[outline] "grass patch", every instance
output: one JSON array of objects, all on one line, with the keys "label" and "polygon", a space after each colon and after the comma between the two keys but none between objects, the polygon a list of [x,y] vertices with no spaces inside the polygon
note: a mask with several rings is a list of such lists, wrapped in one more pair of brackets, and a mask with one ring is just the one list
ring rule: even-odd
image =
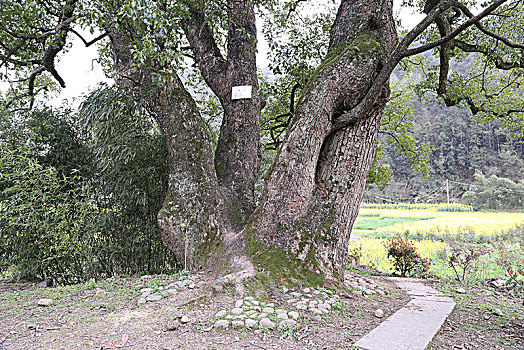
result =
[{"label": "grass patch", "polygon": [[[424,218],[420,218],[382,217],[377,214],[371,214],[371,216],[367,216],[363,215],[365,218],[363,219],[359,216],[354,224],[354,229],[361,230],[377,230],[378,228],[391,226],[398,223],[411,222],[420,220],[424,220],[433,219],[430,217]],[[371,217],[373,218],[367,218]]]}]

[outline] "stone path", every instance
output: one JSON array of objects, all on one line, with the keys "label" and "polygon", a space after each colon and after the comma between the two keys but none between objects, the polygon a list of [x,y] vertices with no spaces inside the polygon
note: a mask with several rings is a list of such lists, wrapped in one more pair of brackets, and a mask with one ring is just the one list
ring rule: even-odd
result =
[{"label": "stone path", "polygon": [[389,278],[408,293],[413,299],[404,307],[392,315],[376,328],[356,342],[354,345],[362,349],[371,350],[424,350],[454,308],[455,303],[451,298],[443,296],[441,293],[430,287],[426,286],[420,281],[415,279],[397,278]]}]

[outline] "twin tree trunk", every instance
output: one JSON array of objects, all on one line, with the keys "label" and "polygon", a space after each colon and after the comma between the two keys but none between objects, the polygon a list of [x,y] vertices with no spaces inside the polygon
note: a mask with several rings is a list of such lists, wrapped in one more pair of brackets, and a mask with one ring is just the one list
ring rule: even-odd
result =
[{"label": "twin tree trunk", "polygon": [[[332,28],[328,54],[303,91],[290,127],[266,182],[262,199],[255,209],[253,190],[260,163],[260,114],[264,104],[258,93],[255,60],[256,29],[253,5],[246,1],[241,2],[230,0],[228,6],[229,23],[227,57],[222,57],[203,15],[195,7],[183,24],[186,35],[193,49],[198,66],[209,86],[219,98],[225,111],[215,158],[214,160],[202,120],[194,102],[178,78],[153,89],[154,93],[141,97],[159,123],[168,143],[170,162],[169,190],[159,216],[164,242],[189,269],[205,267],[219,269],[237,261],[261,262],[255,258],[265,251],[281,252],[292,261],[297,262],[296,269],[305,269],[327,279],[343,278],[350,234],[363,194],[369,169],[376,154],[376,139],[380,125],[381,114],[389,96],[389,88],[384,86],[367,109],[359,106],[396,44],[397,40],[392,13],[392,0],[343,0]],[[127,45],[122,45],[122,38],[114,33],[110,36],[120,75],[129,72],[132,65]],[[231,88],[240,85],[253,85],[253,99],[231,100]],[[336,127],[338,118],[355,112],[354,122],[343,127]],[[131,74],[139,74],[141,85],[153,84],[147,68]]]}]

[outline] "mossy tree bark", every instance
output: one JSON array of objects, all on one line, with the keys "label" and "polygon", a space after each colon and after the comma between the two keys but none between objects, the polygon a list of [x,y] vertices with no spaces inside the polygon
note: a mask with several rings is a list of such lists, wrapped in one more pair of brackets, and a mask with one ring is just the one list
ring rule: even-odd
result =
[{"label": "mossy tree bark", "polygon": [[126,89],[154,116],[165,136],[168,145],[170,171],[167,194],[158,217],[164,243],[188,269],[198,269],[210,259],[216,258],[210,252],[217,253],[217,248],[221,246],[227,229],[224,200],[215,171],[212,152],[205,125],[194,100],[184,87],[181,80],[175,76],[169,81],[164,81],[160,84],[153,79],[154,73],[160,71],[160,67],[155,67],[147,64],[139,66],[135,62],[131,51],[132,45],[128,37],[112,27],[108,32],[114,59],[117,69],[115,80],[117,84]]},{"label": "mossy tree bark", "polygon": [[[130,51],[123,38],[113,31],[110,35],[122,85],[130,86],[135,92],[150,91],[140,95],[164,131],[170,152],[171,172],[169,182],[169,193],[159,217],[166,245],[190,268],[195,269],[217,256],[222,263],[232,256],[241,268],[248,266],[248,260],[257,261],[256,257],[245,256],[253,239],[268,250],[276,249],[319,276],[334,279],[342,277],[346,261],[349,236],[361,200],[370,166],[376,154],[376,140],[381,114],[389,94],[386,80],[369,104],[369,90],[397,42],[390,0],[342,1],[336,20],[332,28],[329,53],[303,92],[290,128],[272,169],[259,207],[254,211],[253,186],[259,165],[260,113],[264,103],[258,94],[255,61],[255,19],[252,5],[247,2],[230,1],[229,15],[234,19],[229,30],[228,58],[223,58],[201,13],[195,7],[185,22],[185,30],[204,78],[222,102],[225,113],[218,147],[214,161],[203,123],[193,100],[176,77],[160,86],[154,86],[151,74],[155,68],[142,68],[134,71]],[[236,85],[252,85],[254,94],[252,99],[231,101],[231,88]]]},{"label": "mossy tree bark", "polygon": [[[261,111],[265,103],[259,94],[259,88],[256,63],[256,20],[253,2],[247,1],[227,0],[228,36],[226,57],[223,56],[216,42],[209,24],[206,20],[205,1],[194,2],[190,8],[190,14],[184,22],[184,30],[192,48],[196,62],[206,82],[221,102],[224,112],[217,148],[215,154],[215,163],[219,184],[226,196],[227,213],[231,223],[236,230],[245,225],[255,206],[254,193],[254,186],[260,166],[260,121]],[[232,100],[232,90],[233,86],[252,86],[252,98]]]},{"label": "mossy tree bark", "polygon": [[[382,87],[367,108],[362,109],[361,104],[397,42],[392,15],[392,1],[343,1],[331,31],[330,49],[327,56],[304,91],[291,126],[280,150],[266,185],[262,203],[252,217],[250,225],[255,239],[295,255],[317,273],[331,279],[340,278],[344,272],[351,229],[358,212],[369,170],[377,151],[376,138],[380,124],[381,114],[389,95],[387,84]],[[351,115],[353,122],[343,127],[338,127],[337,119]]]}]

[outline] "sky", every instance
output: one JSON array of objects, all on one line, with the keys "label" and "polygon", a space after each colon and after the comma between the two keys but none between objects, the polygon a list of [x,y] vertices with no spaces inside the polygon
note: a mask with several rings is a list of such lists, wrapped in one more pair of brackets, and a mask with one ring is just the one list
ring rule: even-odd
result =
[{"label": "sky", "polygon": [[[95,60],[98,56],[96,44],[86,48],[80,39],[72,34],[72,48],[60,58],[56,65],[58,71],[65,81],[66,85],[55,98],[48,102],[52,105],[57,106],[62,105],[64,101],[74,108],[78,107],[81,101],[83,96],[96,87],[98,83],[103,82],[112,83],[112,80],[105,77],[100,64]],[[268,62],[266,57],[268,50],[268,46],[263,37],[261,32],[258,35],[259,42],[258,47],[257,64],[261,69],[268,66]],[[415,15],[409,10],[405,10],[400,13],[401,18],[405,20],[408,28],[413,27],[424,17],[420,15]],[[95,36],[85,32],[85,39],[88,41]],[[8,88],[8,83],[0,83],[0,90]],[[399,7],[399,1],[395,1],[395,10],[398,11]],[[258,28],[262,27],[261,23],[257,23]]]}]

